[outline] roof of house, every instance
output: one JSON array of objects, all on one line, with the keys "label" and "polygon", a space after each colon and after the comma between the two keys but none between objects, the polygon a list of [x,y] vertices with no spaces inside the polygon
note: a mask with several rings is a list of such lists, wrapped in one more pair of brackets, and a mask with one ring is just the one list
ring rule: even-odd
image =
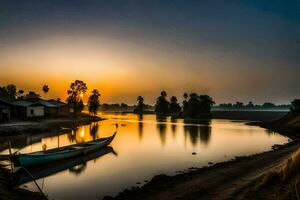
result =
[{"label": "roof of house", "polygon": [[13,105],[17,106],[26,107],[30,106],[35,103],[32,102],[23,100],[19,100],[14,102],[13,101]]},{"label": "roof of house", "polygon": [[67,104],[59,100],[50,99],[52,100],[47,100],[48,102],[55,105],[59,107],[67,105]]},{"label": "roof of house", "polygon": [[45,105],[39,102],[32,102],[23,100],[19,100],[12,103],[12,104],[16,106],[22,107],[37,106],[43,106],[47,107]]},{"label": "roof of house", "polygon": [[[57,108],[68,104],[65,103],[57,100],[45,100],[41,99],[38,101],[21,100],[13,101],[15,102],[10,102],[9,105],[19,106],[23,107],[34,106],[43,106],[49,108]],[[1,103],[1,98],[0,101]]]},{"label": "roof of house", "polygon": [[2,104],[7,105],[12,105],[12,101],[10,99],[6,98],[0,97],[0,104],[4,105]]},{"label": "roof of house", "polygon": [[45,100],[41,100],[36,103],[39,103],[44,106],[49,108],[53,108],[58,107],[58,106],[49,102]]}]

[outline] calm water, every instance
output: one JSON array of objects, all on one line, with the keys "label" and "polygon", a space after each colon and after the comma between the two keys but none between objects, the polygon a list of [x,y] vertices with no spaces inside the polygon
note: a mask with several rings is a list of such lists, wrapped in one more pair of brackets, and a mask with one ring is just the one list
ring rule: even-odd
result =
[{"label": "calm water", "polygon": [[[286,143],[288,139],[275,133],[270,132],[262,128],[247,125],[243,122],[236,122],[225,120],[217,120],[194,122],[189,122],[182,120],[171,120],[170,118],[157,120],[154,115],[146,115],[140,118],[136,115],[130,114],[123,115],[101,114],[108,119],[95,124],[79,127],[75,130],[60,135],[52,136],[47,135],[30,137],[23,136],[11,142],[14,148],[21,148],[21,152],[30,152],[42,150],[44,144],[48,149],[66,145],[88,141],[97,138],[110,136],[115,130],[115,123],[119,124],[118,134],[111,145],[113,149],[108,149],[85,158],[81,158],[73,163],[62,163],[54,169],[47,169],[43,174],[48,176],[37,180],[39,184],[51,199],[100,199],[106,195],[114,195],[126,188],[137,186],[137,182],[143,183],[155,175],[163,173],[171,175],[180,170],[184,170],[190,167],[208,166],[208,162],[218,162],[228,160],[236,156],[253,154],[259,152],[270,150],[272,145]],[[37,192],[35,185],[29,182],[20,186]],[[3,149],[2,154],[8,151]],[[191,154],[196,151],[196,155]]]}]

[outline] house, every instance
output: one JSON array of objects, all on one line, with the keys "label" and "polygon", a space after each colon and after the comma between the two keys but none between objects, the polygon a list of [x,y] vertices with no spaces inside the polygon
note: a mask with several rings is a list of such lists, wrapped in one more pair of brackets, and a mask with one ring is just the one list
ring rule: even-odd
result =
[{"label": "house", "polygon": [[12,103],[14,105],[14,109],[15,115],[19,118],[27,118],[44,117],[45,115],[45,106],[39,102],[33,102],[22,100],[18,101],[16,101]]},{"label": "house", "polygon": [[52,100],[47,100],[47,102],[56,106],[56,107],[55,111],[56,109],[55,115],[58,116],[70,116],[70,115],[72,112],[72,110],[67,103],[61,102],[63,101],[58,100],[50,99]]}]

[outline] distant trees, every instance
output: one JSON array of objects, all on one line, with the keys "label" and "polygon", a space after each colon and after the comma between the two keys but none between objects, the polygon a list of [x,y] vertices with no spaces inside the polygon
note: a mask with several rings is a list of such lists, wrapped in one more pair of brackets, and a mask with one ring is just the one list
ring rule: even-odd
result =
[{"label": "distant trees", "polygon": [[16,85],[12,84],[10,84],[6,86],[6,89],[9,96],[10,97],[13,99],[15,99],[17,94],[17,90]]},{"label": "distant trees", "polygon": [[17,96],[17,89],[15,85],[13,84],[9,84],[9,85],[2,87],[0,87],[0,97],[10,100],[15,100]]},{"label": "distant trees", "polygon": [[189,96],[189,100],[187,102],[186,107],[183,113],[183,116],[186,118],[203,118],[210,117],[212,105],[215,103],[211,97],[207,95],[199,95],[195,93],[191,93]]},{"label": "distant trees", "polygon": [[67,93],[68,93],[68,95],[67,102],[70,107],[74,109],[74,112],[75,114],[80,112],[83,110],[84,106],[82,99],[82,98],[85,94],[87,90],[87,84],[80,80],[76,80],[75,82],[71,83],[70,87]]},{"label": "distant trees", "polygon": [[33,101],[38,100],[40,99],[40,95],[34,92],[34,91],[30,91],[25,95],[24,99]]},{"label": "distant trees", "polygon": [[259,109],[263,110],[263,109],[267,110],[274,109],[283,109],[285,110],[290,108],[290,105],[283,104],[281,105],[277,105],[273,103],[269,102],[266,102],[260,105],[259,104],[255,104],[251,101],[250,100],[248,104],[244,104],[243,102],[236,102],[235,104],[229,103],[224,103],[220,104],[214,108],[225,109]]},{"label": "distant trees", "polygon": [[88,102],[88,107],[89,113],[94,114],[92,115],[96,115],[99,107],[100,107],[100,101],[99,99],[101,95],[100,94],[98,91],[99,90],[94,89],[92,92],[92,95],[89,97]]},{"label": "distant trees", "polygon": [[172,96],[169,103],[166,98],[168,94],[164,91],[162,91],[160,96],[157,99],[155,107],[155,111],[158,116],[168,115],[175,116],[182,116],[185,118],[203,118],[210,117],[212,105],[215,103],[210,96],[206,95],[199,95],[195,93],[191,93],[189,96],[187,93],[184,93],[183,109],[181,109],[176,96]]},{"label": "distant trees", "polygon": [[169,108],[171,115],[177,115],[181,112],[181,108],[178,102],[176,101],[178,101],[176,97],[177,96],[172,96],[170,99],[170,110]]},{"label": "distant trees", "polygon": [[167,93],[164,91],[162,91],[160,96],[157,99],[155,106],[155,111],[157,115],[168,115],[170,113],[169,106],[170,103],[167,101],[166,96],[167,98]]},{"label": "distant trees", "polygon": [[296,113],[300,113],[300,99],[296,99],[292,101],[291,104],[291,109],[290,107],[291,112]]},{"label": "distant trees", "polygon": [[137,105],[133,112],[138,114],[142,114],[144,110],[144,98],[142,96],[138,96],[137,99]]},{"label": "distant trees", "polygon": [[19,91],[18,89],[17,95],[17,99],[23,100],[22,99],[24,98],[23,94],[24,96],[24,90],[20,89]]},{"label": "distant trees", "polygon": [[49,86],[47,85],[43,85],[42,89],[45,95],[46,94],[49,92]]}]

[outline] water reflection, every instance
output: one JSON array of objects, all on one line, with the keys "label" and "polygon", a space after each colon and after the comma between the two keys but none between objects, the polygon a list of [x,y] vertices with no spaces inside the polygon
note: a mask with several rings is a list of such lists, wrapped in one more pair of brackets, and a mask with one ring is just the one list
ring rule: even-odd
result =
[{"label": "water reflection", "polygon": [[[271,149],[271,145],[286,143],[287,139],[275,133],[270,135],[265,129],[247,125],[241,122],[232,122],[227,120],[193,121],[170,118],[158,118],[154,115],[145,115],[141,116],[134,114],[119,115],[115,114],[106,114],[99,116],[108,119],[89,125],[82,126],[75,129],[56,133],[51,133],[13,137],[0,138],[0,146],[1,154],[7,154],[7,141],[11,140],[14,150],[21,148],[20,152],[24,153],[42,150],[42,145],[46,144],[48,149],[57,148],[57,146],[64,146],[110,136],[115,130],[115,124],[121,125],[112,145],[119,155],[112,151],[104,156],[85,158],[78,158],[42,169],[33,170],[34,175],[38,178],[45,177],[46,186],[43,190],[53,199],[99,199],[106,195],[114,195],[138,181],[148,180],[159,172],[171,175],[178,170],[186,169],[192,166],[206,166],[208,161],[215,162],[225,161],[236,156],[253,154]],[[28,189],[36,191],[36,186],[31,182],[26,185]],[[31,179],[22,176],[20,183],[27,182]],[[197,152],[197,156],[193,156],[191,152]]]},{"label": "water reflection", "polygon": [[94,140],[98,139],[99,133],[99,123],[97,122],[92,122],[90,125],[90,135],[92,136],[93,140]]},{"label": "water reflection", "polygon": [[166,143],[166,124],[167,118],[162,116],[156,116],[157,125],[157,129],[159,133],[160,138],[162,146],[164,146]]},{"label": "water reflection", "polygon": [[177,118],[171,117],[171,123],[172,121],[171,127],[173,138],[176,138],[176,132],[177,126],[176,121],[177,123]]},{"label": "water reflection", "polygon": [[193,146],[195,146],[198,144],[198,140],[199,141],[203,144],[207,145],[209,143],[211,136],[211,121],[209,120],[203,120],[199,121],[191,120],[184,120],[185,125],[184,127],[185,139],[186,142],[188,136],[190,140],[190,141]]},{"label": "water reflection", "polygon": [[139,140],[141,141],[143,138],[143,116],[144,115],[140,114],[138,116],[138,130]]}]

